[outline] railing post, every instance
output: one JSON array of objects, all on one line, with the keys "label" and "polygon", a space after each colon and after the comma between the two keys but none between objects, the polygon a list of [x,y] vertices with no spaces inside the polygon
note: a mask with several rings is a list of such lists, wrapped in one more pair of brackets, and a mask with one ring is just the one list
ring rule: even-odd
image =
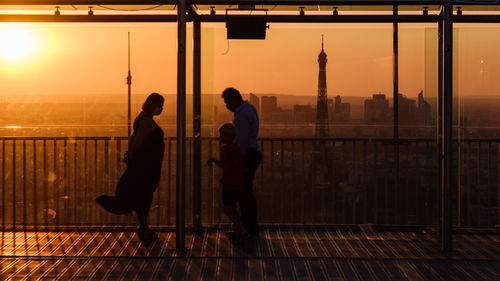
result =
[{"label": "railing post", "polygon": [[186,131],[185,133],[186,121],[185,117],[186,105],[186,7],[186,0],[178,0],[178,7],[177,21],[178,27],[178,50],[177,73],[177,116],[176,171],[176,247],[178,251],[183,251],[185,247],[185,185],[185,173],[186,165],[185,158],[186,154],[185,143]]},{"label": "railing post", "polygon": [[6,222],[5,223],[6,217],[6,199],[5,180],[6,176],[5,169],[5,159],[6,161],[5,152],[5,139],[3,139],[2,142],[2,208],[2,232],[6,231],[5,230]]},{"label": "railing post", "polygon": [[17,140],[13,139],[12,144],[12,193],[12,215],[13,223],[12,221],[13,227],[14,236],[15,238],[16,224],[16,174],[16,141]]},{"label": "railing post", "polygon": [[443,169],[439,171],[443,173],[443,179],[441,189],[441,224],[442,250],[447,252],[452,250],[451,201],[452,167],[452,142],[453,98],[452,64],[453,60],[453,24],[452,20],[453,12],[453,5],[448,1],[443,5],[442,14],[442,45],[439,47],[442,48],[443,60],[442,88],[443,94],[443,153],[442,157],[443,165]]},{"label": "railing post", "polygon": [[193,22],[193,42],[194,40],[193,49],[193,163],[194,167],[193,172],[193,202],[194,200],[193,209],[193,224],[196,232],[201,230],[201,158],[202,154],[201,145],[201,23],[198,19]]}]

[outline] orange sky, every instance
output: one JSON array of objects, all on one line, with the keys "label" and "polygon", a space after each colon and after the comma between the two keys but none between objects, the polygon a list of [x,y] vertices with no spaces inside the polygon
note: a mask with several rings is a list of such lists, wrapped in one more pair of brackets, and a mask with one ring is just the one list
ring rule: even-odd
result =
[{"label": "orange sky", "polygon": [[[237,87],[243,92],[303,95],[316,95],[318,69],[317,56],[321,49],[321,34],[325,35],[325,51],[328,55],[327,72],[328,95],[365,96],[381,92],[392,96],[392,24],[272,24],[265,40],[227,40],[224,24],[204,24],[202,38],[202,93],[219,93],[227,86]],[[12,63],[0,57],[0,95],[124,93],[126,89],[125,81],[127,64],[127,31],[132,33],[132,58],[133,92],[142,94],[156,91],[166,94],[176,93],[176,24],[19,24],[36,38],[37,46],[32,57]],[[500,78],[500,25],[479,29],[457,24],[460,29],[458,37],[459,47],[459,91],[461,95],[482,94],[500,94],[500,87],[497,82]],[[425,27],[432,28],[434,24],[401,24],[400,35],[400,92],[412,97],[425,88]],[[8,28],[8,24],[0,24],[0,30]],[[191,38],[188,34],[188,49],[192,46]],[[188,65],[192,62],[188,56]]]}]

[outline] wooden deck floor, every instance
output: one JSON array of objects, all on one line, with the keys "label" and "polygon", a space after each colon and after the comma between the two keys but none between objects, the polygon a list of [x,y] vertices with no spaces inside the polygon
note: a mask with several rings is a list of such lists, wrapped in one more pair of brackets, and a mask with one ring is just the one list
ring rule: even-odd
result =
[{"label": "wooden deck floor", "polygon": [[247,241],[241,245],[234,245],[224,236],[224,230],[206,230],[199,234],[187,233],[186,241],[187,251],[179,254],[175,249],[175,232],[159,233],[159,239],[147,245],[141,243],[134,232],[3,232],[1,240],[0,280],[239,280],[447,280],[500,280],[500,235],[494,233],[486,234],[471,233],[454,235],[454,252],[447,254],[441,253],[439,239],[435,234],[389,231],[363,231],[353,228],[315,228],[299,229],[276,228],[265,230],[259,239]]}]

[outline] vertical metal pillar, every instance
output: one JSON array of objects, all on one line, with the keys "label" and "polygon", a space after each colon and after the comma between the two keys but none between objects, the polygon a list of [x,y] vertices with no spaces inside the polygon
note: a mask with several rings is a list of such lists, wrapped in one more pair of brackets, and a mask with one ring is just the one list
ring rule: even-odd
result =
[{"label": "vertical metal pillar", "polygon": [[196,231],[200,231],[201,227],[201,158],[202,154],[201,145],[201,22],[198,20],[194,20],[193,23],[193,96],[193,163],[194,167],[193,172],[193,224]]},{"label": "vertical metal pillar", "polygon": [[185,179],[186,165],[185,157],[186,151],[186,96],[186,0],[178,0],[178,13],[177,17],[178,31],[178,52],[177,75],[177,126],[176,155],[176,247],[178,251],[183,251],[185,248],[185,187],[186,183]]},{"label": "vertical metal pillar", "polygon": [[[398,196],[399,192],[397,192],[399,183],[399,82],[398,47],[398,23],[395,18],[393,24],[393,89],[393,129],[394,151],[394,163],[395,167],[394,182],[395,193],[396,197]],[[394,4],[393,9],[393,15],[396,19],[398,13],[398,6]],[[399,223],[398,214],[396,214],[396,219],[395,223]],[[398,201],[399,203],[399,198],[396,198],[395,197],[396,205]],[[398,207],[395,208],[398,210]]]},{"label": "vertical metal pillar", "polygon": [[[438,23],[438,86],[437,109],[437,151],[438,169],[437,196],[437,200],[436,204],[441,205],[441,189],[443,185],[443,6],[441,6],[441,10]],[[442,217],[441,212],[441,208],[438,208],[438,212],[435,214],[438,219],[438,225],[441,232],[441,221]]]},{"label": "vertical metal pillar", "polygon": [[[393,136],[395,140],[399,140],[399,103],[398,96],[399,92],[398,73],[399,68],[398,63],[398,23],[396,18],[393,23],[393,88],[393,131]],[[396,17],[398,13],[398,9],[397,5],[393,5],[393,15]]]},{"label": "vertical metal pillar", "polygon": [[442,251],[452,251],[451,202],[451,193],[452,177],[453,161],[452,163],[453,143],[452,135],[453,109],[453,65],[453,25],[452,21],[453,11],[453,6],[450,1],[444,2],[442,22],[443,20],[443,52],[443,98],[444,96],[443,108],[443,180],[441,200],[441,211],[442,219],[441,223]]},{"label": "vertical metal pillar", "polygon": [[130,67],[130,31],[128,34],[128,73],[127,77],[128,93],[128,137],[132,136],[131,135],[131,89],[132,79]]}]

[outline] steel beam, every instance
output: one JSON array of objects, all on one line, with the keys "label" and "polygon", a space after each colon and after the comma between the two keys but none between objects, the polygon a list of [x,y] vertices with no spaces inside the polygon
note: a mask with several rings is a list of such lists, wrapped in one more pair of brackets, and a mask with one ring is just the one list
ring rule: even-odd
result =
[{"label": "steel beam", "polygon": [[[320,5],[337,6],[357,6],[361,5],[365,6],[410,5],[426,6],[433,5],[439,5],[443,3],[443,0],[428,0],[424,2],[416,0],[346,0],[335,1],[327,0],[244,0],[192,0],[189,4],[200,5],[243,5],[247,4],[256,5],[288,5],[305,6],[309,5],[314,6]],[[0,5],[174,5],[180,4],[180,0],[3,0]]]},{"label": "steel beam", "polygon": [[443,6],[443,17],[442,21],[443,27],[443,42],[442,47],[443,51],[443,80],[442,84],[443,90],[443,163],[443,183],[441,191],[441,213],[442,217],[441,222],[442,250],[448,252],[452,250],[452,233],[451,194],[453,170],[453,141],[452,137],[453,107],[453,56],[453,24],[452,20],[453,10],[451,3],[445,3]]},{"label": "steel beam", "polygon": [[500,23],[500,15],[462,15],[460,16],[456,15],[451,18],[453,18],[453,22],[458,23]]},{"label": "steel beam", "polygon": [[[0,22],[177,22],[177,15],[95,15],[91,16],[85,15],[34,15],[12,14],[0,15]],[[266,17],[267,22],[274,23],[373,23],[416,22],[438,22],[438,16],[403,16],[399,16],[385,15],[381,16],[367,15],[363,16],[359,15],[355,16],[316,16],[312,15],[308,16],[272,15]],[[197,17],[201,22],[225,22],[227,18],[223,15],[219,16],[201,15]],[[186,21],[198,20],[192,16],[188,16]]]},{"label": "steel beam", "polygon": [[177,129],[176,152],[176,247],[178,251],[185,251],[185,195],[186,181],[185,177],[186,169],[186,98],[186,0],[179,0],[178,11],[178,37],[177,41],[178,45],[177,78]]},{"label": "steel beam", "polygon": [[[443,185],[443,62],[444,64],[443,55],[443,11],[442,6],[440,14],[440,19],[438,23],[438,86],[437,109],[437,150],[438,170],[438,179],[437,186],[439,189],[437,195],[439,204],[441,204],[441,193],[440,191]],[[438,213],[436,214],[438,217],[438,223],[441,232],[441,223],[442,217],[441,212],[441,208],[438,208]]]},{"label": "steel beam", "polygon": [[[399,200],[398,196],[400,193],[398,192],[399,186],[399,70],[398,41],[399,43],[398,34],[398,22],[394,20],[393,25],[393,129],[394,151],[394,179],[395,197],[396,206],[400,205],[398,205]],[[393,16],[396,18],[398,14],[398,8],[395,4],[393,7]],[[399,224],[399,212],[396,213],[395,220],[395,224]],[[400,209],[397,206],[396,210],[398,211]]]},{"label": "steel beam", "polygon": [[[399,92],[399,80],[398,73],[399,75],[398,44],[398,22],[394,20],[393,25],[393,137],[396,142],[399,138],[399,100],[398,96]],[[393,15],[396,17],[398,13],[398,7],[394,5],[393,10]]]},{"label": "steel beam", "polygon": [[107,23],[120,22],[141,22],[145,23],[150,22],[177,22],[177,15],[95,15],[91,16],[85,15],[32,15],[10,14],[6,14],[4,15],[0,15],[0,22],[62,22],[72,23],[81,22]]},{"label": "steel beam", "polygon": [[201,22],[196,19],[193,23],[193,166],[194,164],[193,173],[193,224],[196,232],[197,231],[201,230],[201,164],[202,166],[201,159],[202,152],[201,145],[201,79]]},{"label": "steel beam", "polygon": [[[339,15],[335,16],[331,15],[306,15],[302,16],[296,15],[268,15],[265,20],[270,23],[384,23],[403,22],[408,23],[412,22],[416,23],[421,22],[438,22],[438,15],[433,15],[424,16],[422,15],[377,15]],[[226,22],[226,15],[218,15],[214,16],[210,15],[199,15],[202,22]]]}]

